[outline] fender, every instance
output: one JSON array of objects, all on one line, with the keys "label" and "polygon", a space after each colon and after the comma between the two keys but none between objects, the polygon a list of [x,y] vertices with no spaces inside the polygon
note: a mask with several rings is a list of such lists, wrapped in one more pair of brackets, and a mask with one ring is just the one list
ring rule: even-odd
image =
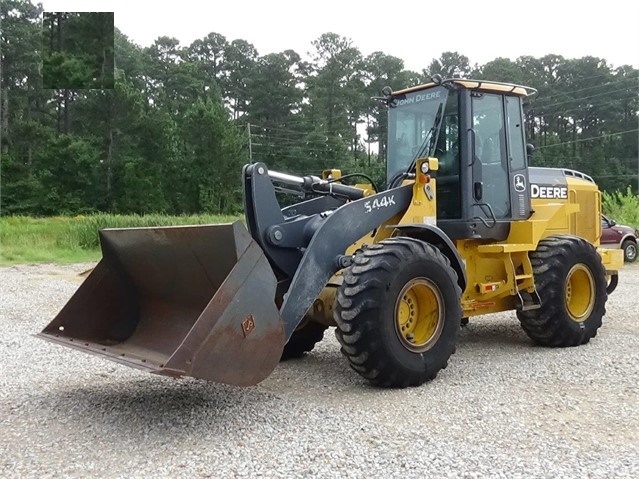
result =
[{"label": "fender", "polygon": [[467,279],[465,268],[463,261],[451,239],[441,229],[436,226],[423,224],[407,224],[403,225],[393,225],[388,227],[399,229],[399,235],[406,236],[424,241],[437,247],[449,260],[458,277],[458,283],[462,291],[465,291]]}]

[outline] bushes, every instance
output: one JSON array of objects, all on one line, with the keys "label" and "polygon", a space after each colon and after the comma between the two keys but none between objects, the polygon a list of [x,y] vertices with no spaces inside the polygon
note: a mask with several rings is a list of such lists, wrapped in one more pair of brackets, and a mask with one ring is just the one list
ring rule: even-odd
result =
[{"label": "bushes", "polygon": [[639,227],[639,196],[633,193],[629,185],[624,193],[618,190],[612,193],[604,192],[602,203],[604,212],[609,218],[613,219],[619,223],[635,227]]}]

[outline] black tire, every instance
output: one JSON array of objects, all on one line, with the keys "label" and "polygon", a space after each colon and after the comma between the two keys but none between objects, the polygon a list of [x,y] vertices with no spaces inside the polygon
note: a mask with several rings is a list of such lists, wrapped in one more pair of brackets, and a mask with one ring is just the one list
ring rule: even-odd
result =
[{"label": "black tire", "polygon": [[[416,239],[399,237],[385,240],[360,250],[354,255],[353,264],[344,270],[344,281],[337,291],[334,314],[337,325],[336,336],[341,345],[341,350],[354,370],[378,387],[399,387],[418,386],[434,378],[440,370],[446,367],[449,358],[454,352],[462,314],[461,293],[456,274],[449,261],[437,248]],[[421,309],[425,314],[415,313]],[[405,326],[413,329],[404,331]]]},{"label": "black tire", "polygon": [[636,261],[637,255],[637,244],[633,240],[627,239],[622,243],[621,248],[624,252],[624,258],[625,262],[632,263]]},{"label": "black tire", "polygon": [[280,361],[284,361],[303,357],[306,353],[311,351],[317,343],[321,341],[327,326],[313,322],[309,322],[298,330],[293,333],[288,343],[285,346]]},{"label": "black tire", "polygon": [[537,292],[541,300],[541,308],[516,313],[526,334],[538,344],[551,347],[571,347],[588,343],[597,333],[602,324],[607,298],[607,282],[605,270],[595,247],[582,238],[565,235],[555,235],[542,240],[535,251],[530,254]]}]

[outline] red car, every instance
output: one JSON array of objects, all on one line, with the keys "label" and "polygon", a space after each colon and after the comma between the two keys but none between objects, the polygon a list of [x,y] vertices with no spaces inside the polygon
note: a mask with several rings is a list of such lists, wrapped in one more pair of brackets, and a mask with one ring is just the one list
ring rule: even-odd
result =
[{"label": "red car", "polygon": [[624,257],[625,261],[631,263],[635,261],[637,257],[637,244],[639,236],[639,231],[629,226],[619,225],[613,220],[602,215],[602,229],[601,246],[608,248],[620,248],[624,250]]}]

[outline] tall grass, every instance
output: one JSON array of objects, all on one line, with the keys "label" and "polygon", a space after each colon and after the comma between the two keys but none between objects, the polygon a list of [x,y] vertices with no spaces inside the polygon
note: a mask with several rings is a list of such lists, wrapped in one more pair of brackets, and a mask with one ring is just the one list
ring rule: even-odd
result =
[{"label": "tall grass", "polygon": [[95,249],[99,247],[98,230],[105,228],[121,228],[190,225],[233,222],[239,218],[231,216],[207,215],[177,216],[169,216],[157,214],[143,215],[120,215],[98,214],[81,217],[74,217],[68,222],[63,235],[58,238],[58,244],[62,247],[79,247],[85,249]]},{"label": "tall grass", "polygon": [[33,263],[47,262],[66,263],[94,261],[100,258],[98,231],[103,228],[119,228],[188,225],[233,222],[240,218],[233,216],[205,215],[180,216],[152,215],[122,215],[96,214],[85,216],[38,218],[20,216],[0,218],[0,264]]}]

